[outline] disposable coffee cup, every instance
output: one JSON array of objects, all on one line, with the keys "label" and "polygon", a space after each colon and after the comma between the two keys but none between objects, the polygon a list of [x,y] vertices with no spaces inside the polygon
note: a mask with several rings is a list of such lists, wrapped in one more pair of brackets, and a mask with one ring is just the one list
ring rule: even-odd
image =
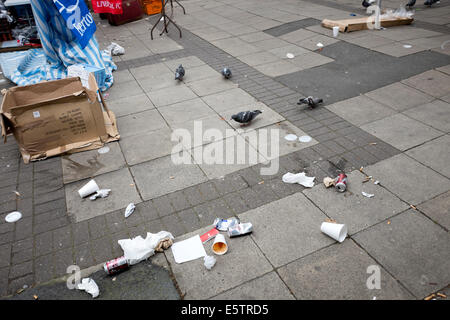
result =
[{"label": "disposable coffee cup", "polygon": [[344,241],[347,235],[347,228],[345,224],[340,224],[325,222],[323,222],[321,226],[321,231],[326,234],[340,243]]},{"label": "disposable coffee cup", "polygon": [[96,192],[100,189],[99,188],[95,181],[92,179],[85,185],[80,189],[79,188],[78,192],[81,198],[83,198]]},{"label": "disposable coffee cup", "polygon": [[333,29],[333,36],[336,37],[338,36],[339,32],[339,26],[334,26]]},{"label": "disposable coffee cup", "polygon": [[228,248],[224,235],[220,234],[217,234],[215,237],[214,242],[212,246],[212,250],[215,254],[220,255],[221,255],[225,254],[228,250]]}]

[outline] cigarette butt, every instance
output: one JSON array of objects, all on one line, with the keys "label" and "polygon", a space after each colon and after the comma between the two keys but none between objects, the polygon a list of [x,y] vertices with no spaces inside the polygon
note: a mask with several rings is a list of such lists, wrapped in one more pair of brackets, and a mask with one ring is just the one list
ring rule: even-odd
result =
[{"label": "cigarette butt", "polygon": [[443,298],[444,298],[448,297],[446,295],[441,293],[437,293],[437,295]]},{"label": "cigarette butt", "polygon": [[373,142],[368,144],[372,145],[377,145],[377,143]]},{"label": "cigarette butt", "polygon": [[417,209],[414,205],[410,205],[411,208],[415,210],[417,210]]},{"label": "cigarette butt", "polygon": [[391,221],[388,220],[387,223],[389,226],[391,223]]},{"label": "cigarette butt", "polygon": [[258,181],[258,185],[264,184],[264,181],[260,181],[259,183]]},{"label": "cigarette butt", "polygon": [[36,301],[38,298],[38,296],[37,295],[33,295],[33,297]]},{"label": "cigarette butt", "polygon": [[432,298],[436,296],[435,294],[432,294],[423,299],[427,301],[432,299]]}]

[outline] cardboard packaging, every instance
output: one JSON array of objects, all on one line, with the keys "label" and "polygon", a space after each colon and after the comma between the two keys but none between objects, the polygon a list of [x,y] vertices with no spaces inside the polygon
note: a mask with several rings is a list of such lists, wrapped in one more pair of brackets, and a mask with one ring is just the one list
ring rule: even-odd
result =
[{"label": "cardboard packaging", "polygon": [[[363,17],[361,18],[356,18],[340,20],[334,20],[324,19],[321,24],[325,28],[333,29],[333,27],[339,27],[339,31],[343,33],[345,32],[349,32],[363,30],[368,30],[368,22],[371,22],[370,17]],[[380,23],[381,27],[389,27],[401,25],[407,25],[411,24],[414,20],[413,18],[401,18],[391,17],[389,18],[381,18]]]},{"label": "cardboard packaging", "polygon": [[12,88],[2,91],[3,97],[0,113],[0,120],[4,142],[6,142],[8,134],[13,134],[18,144],[25,163],[65,153],[72,153],[101,148],[106,143],[118,140],[120,136],[118,130],[115,116],[107,107],[102,95],[98,93],[98,87],[93,74],[91,73],[88,80],[88,85],[83,87],[80,77],[75,77],[52,81],[42,82],[38,84]]}]

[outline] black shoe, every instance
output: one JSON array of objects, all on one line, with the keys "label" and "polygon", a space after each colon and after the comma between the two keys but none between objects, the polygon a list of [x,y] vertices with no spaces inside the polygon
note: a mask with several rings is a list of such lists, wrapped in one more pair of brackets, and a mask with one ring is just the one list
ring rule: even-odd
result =
[{"label": "black shoe", "polygon": [[415,4],[416,2],[416,0],[411,0],[407,3],[409,4],[406,4],[406,7],[412,8]]},{"label": "black shoe", "polygon": [[437,0],[426,0],[424,3],[424,5],[430,6],[435,3],[439,1]]}]

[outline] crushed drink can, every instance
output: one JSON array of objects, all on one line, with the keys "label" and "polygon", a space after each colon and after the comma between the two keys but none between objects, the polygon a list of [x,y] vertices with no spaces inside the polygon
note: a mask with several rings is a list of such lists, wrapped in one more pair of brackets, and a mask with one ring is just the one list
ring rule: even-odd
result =
[{"label": "crushed drink can", "polygon": [[220,231],[227,231],[229,228],[234,226],[240,223],[239,219],[234,217],[229,219],[224,219],[216,218],[213,223],[214,227]]},{"label": "crushed drink can", "polygon": [[251,233],[253,230],[253,228],[252,223],[241,223],[243,224],[238,224],[228,228],[228,235],[231,239],[231,237],[235,237]]},{"label": "crushed drink can", "polygon": [[335,180],[335,186],[336,190],[340,192],[344,192],[346,191],[347,181],[347,175],[346,175],[343,173],[342,173],[338,175]]},{"label": "crushed drink can", "polygon": [[124,256],[122,256],[109,261],[105,262],[103,266],[106,273],[110,275],[118,273],[128,268],[129,266],[127,259],[126,260]]}]

